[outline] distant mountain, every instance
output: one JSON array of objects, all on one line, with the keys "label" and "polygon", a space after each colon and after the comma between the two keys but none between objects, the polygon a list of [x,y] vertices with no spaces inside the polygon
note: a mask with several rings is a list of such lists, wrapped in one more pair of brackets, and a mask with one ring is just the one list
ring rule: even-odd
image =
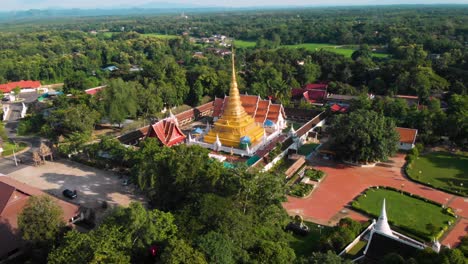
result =
[{"label": "distant mountain", "polygon": [[151,2],[136,6],[131,6],[136,8],[151,9],[182,9],[201,8],[207,8],[207,6],[203,6],[195,4],[189,3],[178,3],[160,2]]}]

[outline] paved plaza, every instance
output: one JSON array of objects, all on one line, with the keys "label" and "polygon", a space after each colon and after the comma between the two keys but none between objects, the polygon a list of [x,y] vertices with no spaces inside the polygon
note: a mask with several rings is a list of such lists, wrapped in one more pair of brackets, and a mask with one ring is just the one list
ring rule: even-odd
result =
[{"label": "paved plaza", "polygon": [[40,189],[61,199],[68,200],[62,194],[63,189],[77,190],[78,198],[71,201],[72,202],[91,207],[102,201],[106,201],[110,204],[127,205],[132,201],[143,201],[143,196],[134,194],[132,186],[122,186],[121,181],[118,176],[111,172],[101,170],[83,165],[78,163],[64,160],[53,162],[45,162],[47,164],[35,167],[28,166],[16,171],[12,172],[6,176]]},{"label": "paved plaza", "polygon": [[313,161],[314,167],[325,172],[327,175],[324,179],[308,198],[300,198],[288,197],[288,201],[283,204],[284,207],[290,215],[300,214],[307,220],[326,225],[333,225],[341,218],[347,216],[357,220],[365,220],[366,217],[358,213],[351,211],[347,206],[358,196],[369,187],[378,186],[388,186],[403,190],[452,207],[459,217],[459,220],[456,225],[444,239],[442,243],[446,245],[449,244],[453,246],[457,244],[460,237],[467,234],[468,204],[468,200],[462,197],[455,196],[411,181],[404,177],[402,172],[405,161],[403,153],[398,155],[385,163],[379,164],[375,167],[371,168],[364,168],[351,166],[324,160],[317,160]]}]

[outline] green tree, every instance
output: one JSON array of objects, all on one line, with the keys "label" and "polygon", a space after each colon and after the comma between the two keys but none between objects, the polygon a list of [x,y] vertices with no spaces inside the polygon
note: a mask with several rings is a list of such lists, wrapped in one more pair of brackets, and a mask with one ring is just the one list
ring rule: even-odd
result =
[{"label": "green tree", "polygon": [[348,264],[353,263],[349,260],[345,260],[331,251],[327,251],[326,253],[316,252],[312,253],[312,255],[308,260],[307,264]]},{"label": "green tree", "polygon": [[198,240],[197,247],[201,249],[199,250],[204,253],[209,263],[224,263],[226,264],[235,263],[234,252],[234,246],[227,236],[216,232],[211,231],[205,235],[201,236]]},{"label": "green tree", "polygon": [[104,220],[104,224],[117,227],[121,226],[126,228],[121,231],[127,235],[132,244],[133,255],[138,258],[145,255],[151,245],[160,244],[169,239],[174,237],[177,232],[177,228],[174,222],[174,218],[171,213],[167,213],[157,210],[146,210],[141,203],[132,202],[129,207],[125,208],[119,207]]},{"label": "green tree", "polygon": [[15,101],[18,101],[19,99],[18,97],[21,91],[21,88],[17,86],[18,87],[16,87],[12,90],[15,97]]},{"label": "green tree", "polygon": [[23,210],[18,217],[18,226],[24,240],[43,246],[50,244],[53,244],[65,227],[65,223],[63,219],[63,211],[62,209],[53,198],[47,195],[40,196],[31,196],[28,200]]},{"label": "green tree", "polygon": [[448,103],[449,105],[447,111],[447,121],[450,128],[448,131],[450,138],[455,142],[463,146],[467,143],[468,127],[468,95],[459,95],[453,94]]},{"label": "green tree", "polygon": [[80,233],[74,230],[67,233],[64,238],[59,247],[55,248],[48,256],[48,263],[55,264],[78,263],[92,263],[96,264],[101,263],[130,263],[131,242],[127,235],[122,231],[123,227],[116,227],[107,225],[103,225],[98,228],[88,233]]},{"label": "green tree", "polygon": [[372,162],[380,160],[385,160],[396,152],[397,148],[398,138],[394,122],[390,119],[385,117],[377,112],[365,110],[358,110],[346,115],[336,115],[331,121],[328,130],[333,141],[333,147],[341,158],[357,162]]},{"label": "green tree", "polygon": [[111,123],[117,123],[121,125],[122,121],[129,117],[135,117],[138,108],[137,103],[137,87],[139,84],[132,82],[125,83],[122,79],[115,79],[110,81],[107,87],[103,90],[101,94],[102,98],[101,102],[104,107],[104,115],[108,118]]},{"label": "green tree", "polygon": [[207,263],[202,253],[196,250],[188,244],[183,240],[179,239],[170,239],[168,246],[164,250],[161,256],[161,260],[165,263],[170,264],[202,264]]}]

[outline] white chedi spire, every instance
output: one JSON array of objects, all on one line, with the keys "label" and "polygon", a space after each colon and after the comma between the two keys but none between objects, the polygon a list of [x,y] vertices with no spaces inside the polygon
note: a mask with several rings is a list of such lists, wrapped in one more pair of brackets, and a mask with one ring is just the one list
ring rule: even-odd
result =
[{"label": "white chedi spire", "polygon": [[188,141],[189,143],[192,142],[193,138],[192,140],[191,133],[188,133]]},{"label": "white chedi spire", "polygon": [[251,154],[251,151],[249,145],[247,145],[246,148],[246,152],[249,154]]},{"label": "white chedi spire", "polygon": [[383,201],[381,213],[374,227],[375,231],[391,236],[393,236],[393,233],[388,223],[388,221],[386,211],[386,205],[385,198]]},{"label": "white chedi spire", "polygon": [[219,136],[217,133],[216,137],[216,141],[212,144],[214,144],[213,148],[214,146],[214,150],[218,151],[222,146],[222,144],[219,138]]},{"label": "white chedi spire", "polygon": [[290,137],[291,136],[295,136],[296,134],[296,132],[294,128],[293,124],[291,124],[291,128],[289,132]]},{"label": "white chedi spire", "polygon": [[433,246],[432,244],[432,248],[435,252],[439,253],[441,248],[441,245],[439,241],[434,239]]},{"label": "white chedi spire", "polygon": [[169,118],[172,119],[177,126],[179,125],[178,122],[177,117],[173,114],[171,110],[169,108]]},{"label": "white chedi spire", "polygon": [[205,131],[206,135],[210,130],[210,125],[208,121],[206,125]]}]

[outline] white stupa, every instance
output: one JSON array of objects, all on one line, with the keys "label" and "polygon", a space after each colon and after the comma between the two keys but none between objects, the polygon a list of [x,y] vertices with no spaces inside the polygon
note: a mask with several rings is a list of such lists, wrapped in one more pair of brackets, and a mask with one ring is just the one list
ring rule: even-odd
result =
[{"label": "white stupa", "polygon": [[216,140],[213,144],[213,146],[214,150],[219,151],[222,146],[222,144],[219,138],[218,133],[216,136]]},{"label": "white stupa", "polygon": [[386,205],[385,198],[383,201],[381,213],[374,227],[375,232],[376,231],[390,236],[394,236],[392,231],[388,223],[388,221],[386,211]]}]

